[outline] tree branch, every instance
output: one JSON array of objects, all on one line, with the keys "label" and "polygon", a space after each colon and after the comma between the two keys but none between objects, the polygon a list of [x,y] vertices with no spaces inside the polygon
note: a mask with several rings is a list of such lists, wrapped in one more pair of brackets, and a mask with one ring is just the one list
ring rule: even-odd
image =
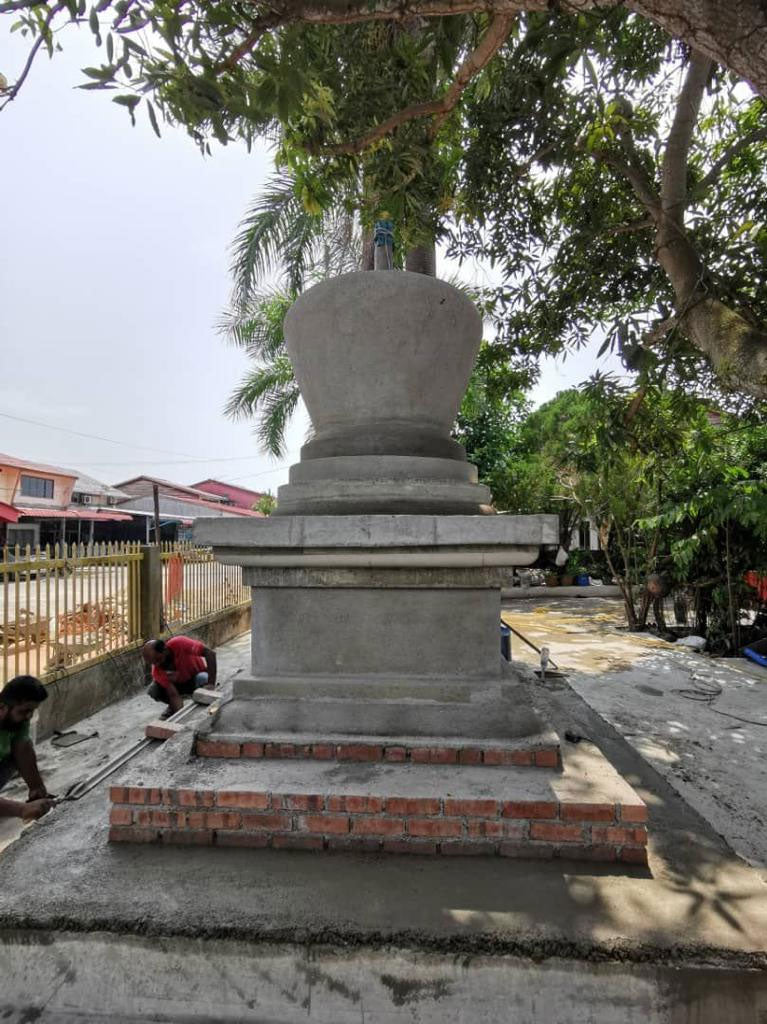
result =
[{"label": "tree branch", "polygon": [[64,9],[64,5],[59,3],[50,10],[34,43],[31,48],[21,74],[0,104],[0,112],[16,98],[30,71],[40,48],[47,40],[48,31],[54,18]]},{"label": "tree branch", "polygon": [[741,138],[727,148],[711,167],[707,173],[689,194],[688,203],[702,197],[717,180],[723,170],[739,152],[760,141],[767,141],[767,128],[760,128]]},{"label": "tree branch", "polygon": [[707,57],[693,52],[683,86],[678,98],[673,121],[670,129],[664,154],[661,175],[661,205],[664,213],[671,216],[676,224],[681,226],[687,193],[688,156],[706,84],[713,67],[713,62]]},{"label": "tree branch", "polygon": [[309,151],[317,154],[330,155],[357,154],[388,135],[399,126],[414,119],[437,116],[430,132],[435,133],[439,125],[457,104],[463,92],[473,78],[485,67],[500,48],[508,36],[514,20],[512,16],[503,15],[493,19],[479,43],[458,68],[453,82],[440,99],[412,105],[397,112],[355,140],[328,146],[310,147]]}]

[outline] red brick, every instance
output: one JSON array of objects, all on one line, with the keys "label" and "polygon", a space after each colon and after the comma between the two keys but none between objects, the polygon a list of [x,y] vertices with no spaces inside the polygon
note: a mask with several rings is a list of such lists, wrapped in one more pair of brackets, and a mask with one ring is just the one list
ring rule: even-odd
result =
[{"label": "red brick", "polygon": [[272,847],[279,848],[303,850],[322,850],[324,847],[324,841],[322,836],[317,836],[290,834],[278,835],[272,836]]},{"label": "red brick", "polygon": [[161,840],[164,844],[175,845],[213,845],[213,830],[182,830],[170,829],[164,830],[160,833]]},{"label": "red brick", "polygon": [[457,820],[437,819],[409,819],[407,823],[408,833],[414,836],[437,837],[456,837],[462,835],[462,822]]},{"label": "red brick", "polygon": [[241,817],[240,813],[234,812],[222,812],[208,812],[205,817],[206,828],[218,830],[232,829],[231,830],[239,829],[241,824]]},{"label": "red brick", "polygon": [[148,826],[152,825],[152,811],[148,809],[143,809],[135,811],[135,821],[140,826]]},{"label": "red brick", "polygon": [[312,747],[312,757],[316,759],[325,760],[333,760],[335,757],[335,745],[331,744],[314,744]]},{"label": "red brick", "polygon": [[485,765],[511,765],[513,762],[513,756],[517,752],[494,748],[484,750],[483,758]]},{"label": "red brick", "polygon": [[407,751],[405,747],[401,746],[393,746],[385,748],[384,758],[386,761],[393,762],[404,762],[407,758]]},{"label": "red brick", "polygon": [[469,836],[476,837],[523,839],[527,838],[527,823],[522,821],[516,822],[484,820],[478,819],[467,822],[467,832]]},{"label": "red brick", "polygon": [[305,811],[323,811],[325,802],[323,795],[311,794],[296,794],[283,796],[283,805],[286,809]]},{"label": "red brick", "polygon": [[218,807],[238,808],[258,810],[268,809],[270,805],[270,794],[266,792],[238,791],[219,791],[216,795],[216,803]]},{"label": "red brick", "polygon": [[109,816],[109,822],[113,825],[131,825],[133,822],[133,812],[131,808],[127,807],[112,807]]},{"label": "red brick", "polygon": [[549,767],[554,768],[558,766],[559,760],[557,751],[553,750],[539,750],[534,752],[534,762],[537,767]]},{"label": "red brick", "polygon": [[255,758],[253,759],[263,758],[264,754],[264,744],[261,742],[249,742],[243,744],[241,754],[242,758]]},{"label": "red brick", "polygon": [[164,788],[161,792],[162,796],[161,802],[168,807],[178,803],[178,794],[176,790]]},{"label": "red brick", "polygon": [[128,803],[133,804],[142,805],[146,802],[146,798],[148,794],[148,790],[144,788],[134,787],[128,788]]},{"label": "red brick", "polygon": [[569,859],[594,862],[611,862],[616,860],[616,847],[608,845],[593,845],[589,844],[579,845],[572,844],[562,848],[560,855]]},{"label": "red brick", "polygon": [[499,843],[499,852],[501,856],[522,859],[553,859],[555,848],[552,844],[546,843],[506,842]]},{"label": "red brick", "polygon": [[109,842],[151,843],[158,841],[159,834],[157,830],[146,828],[141,829],[133,827],[127,828],[115,827],[111,827],[109,831]]},{"label": "red brick", "polygon": [[341,761],[355,761],[359,762],[378,761],[382,760],[383,754],[383,748],[380,746],[364,744],[338,744],[336,752],[336,757]]},{"label": "red brick", "polygon": [[493,800],[470,800],[466,799],[462,800],[445,799],[445,815],[450,816],[464,816],[490,818],[495,818],[499,810],[499,805],[497,801]]},{"label": "red brick", "polygon": [[263,831],[290,831],[292,826],[292,818],[290,814],[282,813],[273,813],[269,814],[242,814],[242,828]]},{"label": "red brick", "polygon": [[196,743],[196,752],[198,756],[206,757],[239,758],[241,755],[241,745],[238,743],[219,741],[209,741],[198,739]]},{"label": "red brick", "polygon": [[215,791],[207,790],[205,791],[197,791],[197,800],[198,806],[209,808],[215,807],[216,795]]},{"label": "red brick", "polygon": [[440,853],[444,855],[458,855],[462,856],[479,855],[494,855],[496,852],[496,845],[491,842],[481,842],[461,841],[451,842],[449,841],[440,843]]},{"label": "red brick", "polygon": [[419,815],[427,816],[440,814],[442,804],[438,798],[411,798],[391,797],[386,799],[386,811],[390,814],[400,814],[408,816]]},{"label": "red brick", "polygon": [[331,836],[327,842],[328,849],[370,853],[379,851],[381,847],[381,840],[375,837],[355,836]]},{"label": "red brick", "polygon": [[482,763],[483,751],[479,748],[464,748],[459,750],[458,761],[461,764],[478,764]]},{"label": "red brick", "polygon": [[647,805],[619,805],[620,816],[620,820],[627,822],[645,823],[648,819],[648,812]]},{"label": "red brick", "polygon": [[109,790],[109,798],[112,803],[120,804],[129,802],[128,793],[128,788],[123,786],[111,786]]},{"label": "red brick", "polygon": [[384,801],[382,797],[362,796],[330,796],[327,800],[327,810],[336,812],[345,811],[352,813],[372,813],[379,814],[383,811]]},{"label": "red brick", "polygon": [[615,806],[611,804],[560,804],[560,816],[563,821],[590,821],[613,822],[615,818]]},{"label": "red brick", "polygon": [[164,741],[172,738],[185,729],[184,723],[174,723],[157,719],[147,723],[144,730],[146,738],[160,740]]},{"label": "red brick", "polygon": [[354,817],[351,821],[352,832],[356,834],[369,835],[402,835],[404,832],[404,822],[402,818],[375,817]]},{"label": "red brick", "polygon": [[554,802],[536,801],[511,801],[503,804],[502,817],[541,819],[557,819],[558,804]]},{"label": "red brick", "polygon": [[648,861],[646,847],[639,847],[625,846],[620,850],[619,859],[626,863],[633,863],[646,865]]},{"label": "red brick", "polygon": [[580,825],[569,825],[545,822],[532,822],[530,828],[530,839],[536,839],[563,842],[578,842],[583,840],[583,831]]},{"label": "red brick", "polygon": [[174,821],[172,820],[175,816],[168,811],[155,809],[151,811],[151,825],[156,827],[165,828],[173,827]]},{"label": "red brick", "polygon": [[298,819],[297,827],[299,831],[325,834],[330,833],[338,834],[341,833],[348,833],[349,829],[349,821],[348,817],[340,815],[324,814],[318,815],[308,815]]},{"label": "red brick", "polygon": [[269,835],[266,833],[256,834],[258,833],[235,831],[216,832],[215,843],[218,846],[258,848],[263,848],[269,845]]},{"label": "red brick", "polygon": [[411,749],[411,760],[416,763],[445,764],[454,764],[458,763],[458,756],[459,752],[458,748],[442,747],[419,747]]},{"label": "red brick", "polygon": [[171,818],[171,827],[182,828],[187,827],[187,821],[188,815],[184,812],[171,812],[170,816]]},{"label": "red brick", "polygon": [[187,812],[185,816],[185,827],[192,829],[202,829],[205,827],[206,819],[206,814],[202,811],[195,811],[191,812]]},{"label": "red brick", "polygon": [[274,759],[292,759],[298,756],[297,749],[295,744],[285,743],[278,744],[272,743],[266,743],[264,749],[264,757]]},{"label": "red brick", "polygon": [[647,833],[645,827],[637,827],[633,828],[625,827],[594,827],[592,830],[592,838],[595,843],[609,843],[619,845],[627,844],[644,845],[647,841]]},{"label": "red brick", "polygon": [[150,804],[157,805],[163,803],[163,791],[158,788],[153,788],[148,793],[146,802]]},{"label": "red brick", "polygon": [[383,841],[383,849],[385,853],[404,854],[435,855],[437,852],[437,843],[424,840],[396,840],[388,839]]},{"label": "red brick", "polygon": [[528,750],[518,750],[512,752],[511,763],[514,766],[531,766],[533,763],[533,752]]}]

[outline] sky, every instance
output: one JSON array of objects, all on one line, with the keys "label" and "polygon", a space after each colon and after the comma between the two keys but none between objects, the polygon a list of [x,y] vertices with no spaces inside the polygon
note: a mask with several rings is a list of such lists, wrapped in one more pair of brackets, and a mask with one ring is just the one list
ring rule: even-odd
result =
[{"label": "sky", "polygon": [[[279,461],[259,453],[250,425],[228,421],[222,411],[230,391],[247,370],[247,358],[216,335],[215,323],[229,296],[229,248],[241,217],[272,171],[271,157],[264,145],[248,152],[243,144],[218,147],[205,159],[184,131],[165,127],[159,140],[142,114],[132,128],[126,111],[112,103],[108,93],[77,90],[83,66],[95,63],[93,40],[88,29],[67,29],[60,39],[65,49],[51,60],[42,54],[17,99],[0,114],[0,452],[71,468],[114,484],[143,473],[188,484],[211,476],[257,490],[273,491],[287,480],[287,467],[297,460],[309,423],[302,408],[289,431],[287,456]],[[532,398],[536,405],[594,372],[597,339],[591,347],[563,361],[546,360]],[[7,31],[8,18],[0,22],[0,70],[12,83],[26,57],[28,43]],[[446,277],[455,269],[441,262]]]}]

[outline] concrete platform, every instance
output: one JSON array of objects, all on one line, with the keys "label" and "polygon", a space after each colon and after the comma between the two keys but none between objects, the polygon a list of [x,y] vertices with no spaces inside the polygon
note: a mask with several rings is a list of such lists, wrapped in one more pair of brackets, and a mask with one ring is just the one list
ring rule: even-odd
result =
[{"label": "concrete platform", "polygon": [[368,852],[480,855],[645,863],[647,810],[644,803],[594,747],[571,751],[563,770],[448,763],[388,763],[383,761],[301,760],[239,757],[239,748],[222,750],[225,760],[209,757],[189,759],[189,734],[182,734],[166,742],[140,769],[126,772],[111,785],[110,840],[114,842],[289,848],[326,850],[354,848]]},{"label": "concrete platform", "polygon": [[[491,1024],[543,1024],[760,1024],[767,1006],[767,873],[747,866],[655,770],[565,684],[538,694],[555,729],[591,736],[649,808],[648,867],[568,861],[404,856],[348,852],[321,854],[281,850],[108,844],[107,785],[74,804],[63,804],[32,826],[2,855],[0,898],[0,1013],[12,1024],[28,1021],[231,1021],[336,1024],[458,1024],[480,1019]],[[81,759],[83,746],[56,755]],[[586,740],[565,750],[588,751]]]}]

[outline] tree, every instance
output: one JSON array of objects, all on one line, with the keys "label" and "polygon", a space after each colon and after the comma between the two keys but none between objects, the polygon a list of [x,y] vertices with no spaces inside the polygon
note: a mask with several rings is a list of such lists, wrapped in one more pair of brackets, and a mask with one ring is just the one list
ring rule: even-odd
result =
[{"label": "tree", "polygon": [[[217,3],[213,17],[209,5],[194,2],[181,9],[152,0],[103,0],[86,17],[97,39],[103,34],[99,15],[111,12],[115,31],[135,32],[148,27],[163,39],[168,49],[151,56],[137,42],[132,55],[139,60],[139,76],[151,89],[167,85],[189,88],[191,95],[177,95],[177,102],[210,109],[218,98],[202,82],[235,79],[238,69],[251,63],[269,68],[269,58],[274,56],[270,43],[276,30],[290,32],[302,26],[354,25],[359,23],[433,21],[457,15],[486,13],[510,21],[521,12],[548,10],[548,0],[336,0],[274,0],[252,3],[245,9],[233,2]],[[734,71],[764,95],[767,91],[767,15],[760,0],[627,0],[624,7],[653,21],[694,49]],[[29,61],[9,91],[11,100],[16,96],[40,47],[54,48],[54,33],[64,20],[85,21],[88,8],[83,0],[60,0],[56,3],[37,3],[33,0],[3,0],[0,11],[13,16],[34,34]],[[582,13],[600,6],[598,0],[577,0],[572,6]]]},{"label": "tree", "polygon": [[258,501],[253,505],[253,509],[260,512],[267,517],[273,513],[277,506],[276,498],[269,492],[261,495]]},{"label": "tree", "polygon": [[765,296],[767,112],[763,100],[750,98],[701,56],[676,54],[657,30],[614,9],[601,19],[530,17],[526,33],[495,62],[492,89],[468,97],[464,112],[467,128],[459,226],[453,232],[454,254],[486,257],[502,267],[504,280],[494,294],[499,332],[515,352],[550,352],[583,345],[599,327],[637,370],[663,361],[674,362],[680,372],[696,375],[695,358],[702,354],[725,384],[759,398],[767,397],[767,307]]}]

